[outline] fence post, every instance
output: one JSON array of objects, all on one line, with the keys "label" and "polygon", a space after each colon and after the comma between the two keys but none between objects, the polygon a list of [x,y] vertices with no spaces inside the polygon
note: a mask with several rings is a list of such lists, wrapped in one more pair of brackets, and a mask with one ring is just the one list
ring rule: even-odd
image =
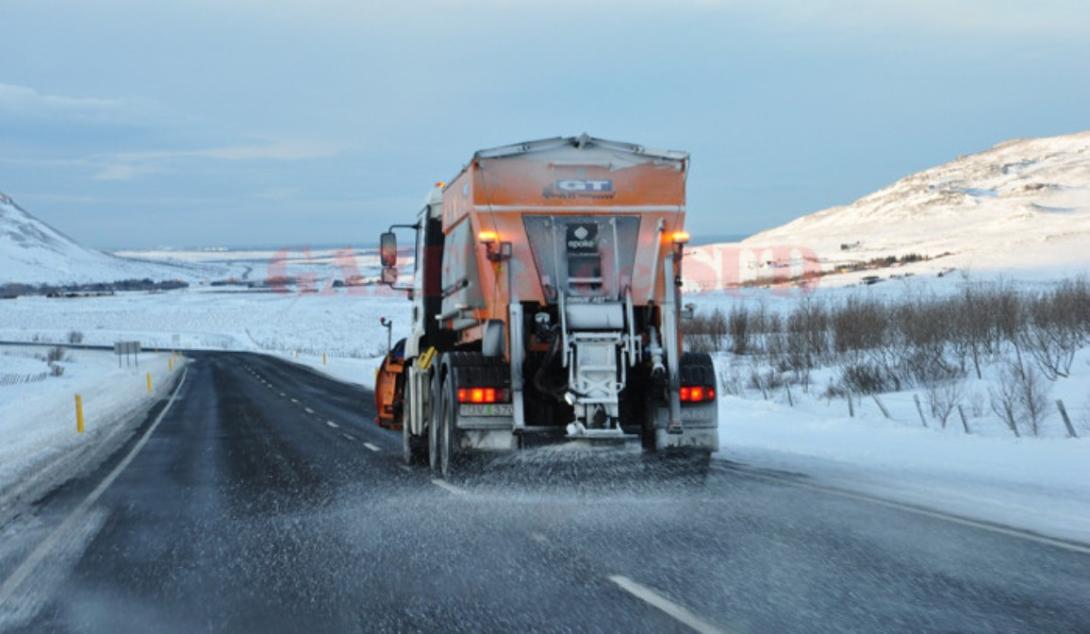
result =
[{"label": "fence post", "polygon": [[76,429],[77,433],[83,433],[84,431],[85,425],[82,402],[81,395],[75,394]]},{"label": "fence post", "polygon": [[959,403],[957,407],[961,421],[963,425],[964,430],[966,434],[971,434],[967,419],[964,413],[963,408]]},{"label": "fence post", "polygon": [[888,410],[880,400],[877,395],[872,395],[872,397],[878,407],[886,419],[891,419],[891,416]]},{"label": "fence post", "polygon": [[849,411],[849,415],[854,418],[855,413],[854,411],[854,407],[852,393],[847,390],[846,395]]},{"label": "fence post", "polygon": [[790,407],[794,407],[794,403],[789,383],[785,381],[784,385]]},{"label": "fence post", "polygon": [[920,419],[924,427],[928,429],[928,425],[924,415],[918,394],[914,394],[913,397]]},{"label": "fence post", "polygon": [[1066,427],[1069,437],[1074,438],[1078,438],[1062,400],[1058,399],[1056,402],[1059,411]]},{"label": "fence post", "polygon": [[326,366],[327,364],[327,353],[323,352],[322,356],[322,360],[323,366]]}]

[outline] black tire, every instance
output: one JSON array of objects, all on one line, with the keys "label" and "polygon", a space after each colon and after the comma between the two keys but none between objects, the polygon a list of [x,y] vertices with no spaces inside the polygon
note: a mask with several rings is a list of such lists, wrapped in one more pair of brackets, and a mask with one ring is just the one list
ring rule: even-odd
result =
[{"label": "black tire", "polygon": [[[717,384],[714,366],[711,356],[706,353],[687,352],[682,354],[679,366],[679,376],[681,385],[698,385],[715,387]],[[645,403],[644,425],[641,430],[641,442],[643,449],[646,453],[656,453],[659,449],[657,445],[657,436],[654,426],[654,418],[656,409],[666,405],[660,396],[655,396],[656,390],[650,390]],[[707,450],[684,450],[679,453],[696,455],[705,452],[709,461],[711,452]]]},{"label": "black tire", "polygon": [[455,471],[455,465],[457,449],[457,405],[455,381],[452,373],[446,377],[442,391],[442,414],[438,437],[439,451],[439,472],[444,479],[448,479]]},{"label": "black tire", "polygon": [[641,443],[642,448],[645,453],[652,454],[656,453],[658,449],[657,444],[657,435],[654,425],[654,421],[657,409],[661,406],[660,399],[655,397],[656,390],[648,389],[643,399],[643,419],[640,431]]},{"label": "black tire", "polygon": [[442,392],[441,385],[442,376],[441,367],[436,367],[432,375],[431,388],[431,396],[427,435],[428,443],[427,442],[428,463],[432,471],[439,471],[439,443],[438,432],[440,425],[440,417],[442,413]]},{"label": "black tire", "polygon": [[427,462],[427,438],[413,435],[410,430],[409,413],[412,409],[411,404],[415,396],[411,381],[407,381],[405,390],[406,396],[405,400],[410,406],[403,410],[402,429],[402,453],[405,464],[410,465],[419,465]]}]

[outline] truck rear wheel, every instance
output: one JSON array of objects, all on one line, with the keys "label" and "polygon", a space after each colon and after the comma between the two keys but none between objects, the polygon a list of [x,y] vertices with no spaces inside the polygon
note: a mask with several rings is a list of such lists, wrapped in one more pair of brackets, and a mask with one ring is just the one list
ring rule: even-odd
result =
[{"label": "truck rear wheel", "polygon": [[440,427],[438,431],[439,455],[439,470],[442,477],[447,478],[453,474],[458,444],[457,439],[457,402],[455,380],[453,372],[446,377],[442,391],[442,414]]},{"label": "truck rear wheel", "polygon": [[[679,365],[679,381],[681,385],[702,385],[715,386],[717,383],[714,364],[710,355],[706,353],[687,352],[682,354]],[[657,416],[660,409],[668,406],[662,389],[649,390],[645,401],[644,422],[641,431],[641,443],[645,452],[654,453],[658,451]],[[673,449],[669,450],[675,454],[682,453],[710,458],[711,449],[684,449],[684,450]]]},{"label": "truck rear wheel", "polygon": [[403,408],[402,433],[402,453],[405,464],[410,465],[424,464],[427,460],[427,439],[419,435],[412,434],[411,429],[414,422],[410,420],[411,412],[415,411],[420,412],[421,408],[414,407],[414,400],[420,396],[416,394],[417,388],[414,387],[415,381],[410,378],[406,383],[405,391],[406,395],[405,401],[410,407]]},{"label": "truck rear wheel", "polygon": [[438,366],[433,373],[430,384],[431,390],[430,408],[427,424],[427,444],[428,462],[432,471],[439,471],[440,467],[439,434],[443,410],[442,372]]}]

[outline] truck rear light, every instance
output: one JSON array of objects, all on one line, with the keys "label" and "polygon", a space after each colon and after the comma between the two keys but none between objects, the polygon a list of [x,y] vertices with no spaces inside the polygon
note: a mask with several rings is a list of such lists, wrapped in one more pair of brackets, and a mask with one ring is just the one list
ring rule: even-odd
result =
[{"label": "truck rear light", "polygon": [[714,387],[708,386],[682,386],[679,391],[680,402],[695,403],[709,402],[715,400],[716,395]]},{"label": "truck rear light", "polygon": [[510,398],[509,391],[503,388],[487,387],[468,387],[457,389],[457,399],[459,403],[481,404],[500,403],[504,403],[509,402]]}]

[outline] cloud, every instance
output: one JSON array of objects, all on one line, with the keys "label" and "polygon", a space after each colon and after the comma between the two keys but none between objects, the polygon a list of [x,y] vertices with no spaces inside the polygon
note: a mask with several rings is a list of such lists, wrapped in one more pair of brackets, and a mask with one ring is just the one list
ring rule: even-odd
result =
[{"label": "cloud", "polygon": [[229,161],[292,161],[325,158],[337,155],[341,149],[333,145],[313,142],[281,141],[270,141],[266,143],[234,145],[196,149],[160,150],[118,153],[91,157],[89,161],[100,166],[93,178],[97,180],[130,180],[143,175],[169,171],[168,166],[186,160],[198,159]]},{"label": "cloud", "polygon": [[103,166],[93,175],[94,180],[105,181],[128,181],[142,175],[165,171],[157,166],[149,165],[143,165],[127,163],[117,163]]},{"label": "cloud", "polygon": [[357,0],[279,0],[272,11],[268,0],[235,0],[231,4],[215,0],[189,0],[197,6],[248,15],[250,19],[298,23],[351,25],[355,27],[387,23],[400,23],[407,18],[425,14],[431,18],[420,23],[421,27],[447,29],[451,22],[472,22],[482,15],[509,16],[539,14],[576,20],[591,14],[638,13],[644,11],[729,17],[740,15],[756,16],[785,27],[846,31],[870,28],[990,35],[1033,35],[1042,37],[1090,33],[1090,22],[1087,18],[1086,0],[1037,0],[1033,2],[998,2],[994,0],[602,0],[588,5],[584,0],[417,0],[410,5],[362,3]]},{"label": "cloud", "polygon": [[29,87],[0,83],[0,116],[50,120],[58,120],[75,123],[102,124],[131,124],[144,121],[153,116],[159,108],[155,103],[148,100],[142,100],[90,97],[80,97],[46,94]]}]

